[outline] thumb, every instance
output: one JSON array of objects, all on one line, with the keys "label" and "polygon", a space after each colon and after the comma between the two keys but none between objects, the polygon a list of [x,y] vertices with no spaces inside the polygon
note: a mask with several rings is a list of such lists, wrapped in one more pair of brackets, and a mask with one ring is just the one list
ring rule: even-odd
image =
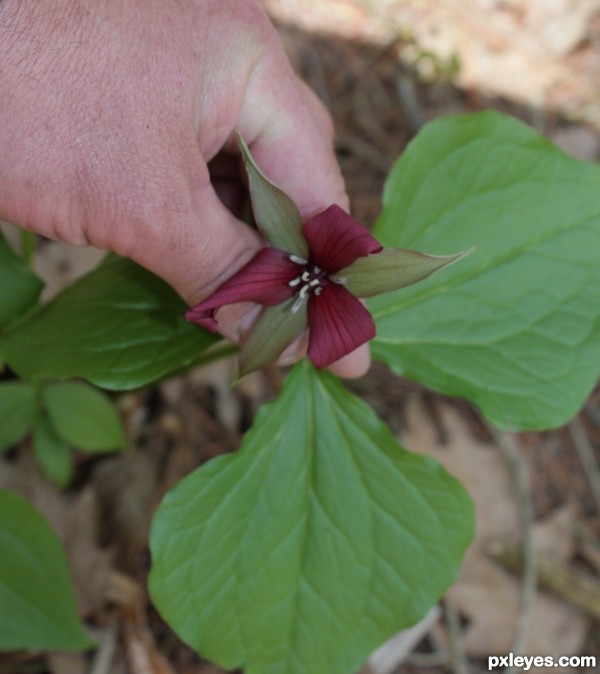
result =
[{"label": "thumb", "polygon": [[[292,72],[289,64],[285,62],[276,67],[291,71],[278,77],[266,68],[262,77],[254,77],[239,119],[239,128],[255,159],[265,174],[295,202],[305,220],[333,204],[337,204],[345,210],[349,211],[349,202],[343,178],[333,148],[333,124],[329,113],[313,91]],[[278,81],[277,86],[273,86],[273,81]]]},{"label": "thumb", "polygon": [[[340,169],[333,150],[333,125],[329,114],[313,92],[293,74],[287,60],[284,56],[260,67],[262,71],[253,78],[239,120],[240,131],[249,145],[254,158],[267,177],[292,198],[305,220],[335,203],[348,212],[349,203]],[[332,365],[329,369],[340,376],[352,378],[364,375],[370,366],[370,352],[366,343]],[[305,342],[298,342],[298,348],[306,348]]]},{"label": "thumb", "polygon": [[[207,174],[201,181],[190,179],[184,206],[180,203],[177,209],[165,208],[152,216],[153,226],[146,225],[135,237],[142,240],[132,250],[116,252],[126,255],[159,276],[172,286],[191,307],[213,292],[242,267],[263,247],[264,243],[256,232],[235,217],[223,204],[216,193],[203,164],[201,175]],[[240,335],[238,324],[247,311],[227,313],[219,319],[219,331],[237,343]]]}]

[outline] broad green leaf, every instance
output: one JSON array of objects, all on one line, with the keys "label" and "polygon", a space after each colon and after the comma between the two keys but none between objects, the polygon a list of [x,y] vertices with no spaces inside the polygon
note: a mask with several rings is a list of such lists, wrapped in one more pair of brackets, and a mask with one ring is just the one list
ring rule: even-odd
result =
[{"label": "broad green leaf", "polygon": [[0,538],[1,544],[0,567],[0,650],[34,649],[47,650],[81,650],[91,646],[79,621],[65,555],[61,543],[53,530],[41,515],[23,498],[9,491],[0,491]]},{"label": "broad green leaf", "polygon": [[261,410],[239,453],[214,459],[186,478],[166,496],[155,517],[151,535],[153,562],[150,583],[152,598],[166,620],[188,644],[226,669],[244,666],[246,674],[354,674],[370,652],[393,633],[421,619],[457,575],[461,558],[474,530],[471,503],[463,488],[430,458],[414,455],[399,447],[387,428],[363,402],[349,394],[331,374],[316,372],[306,360],[293,368],[278,400]]},{"label": "broad green leaf", "polygon": [[379,253],[357,258],[350,266],[337,272],[334,278],[345,285],[350,292],[357,297],[364,298],[393,291],[419,282],[474,251],[471,250],[451,256],[432,256],[415,251],[397,248],[386,248]]},{"label": "broad green leaf", "polygon": [[42,288],[43,284],[20,258],[13,253],[0,231],[0,327],[4,326],[13,320],[19,317],[36,302]]},{"label": "broad green leaf", "polygon": [[41,379],[83,377],[102,387],[112,389],[132,389],[152,382],[195,362],[207,348],[216,343],[219,338],[185,321],[186,305],[170,287],[157,277],[127,259],[109,255],[99,267],[70,286],[49,303],[40,307],[0,339],[0,352],[12,368],[23,377]]},{"label": "broad green leaf", "polygon": [[16,381],[0,382],[0,451],[8,448],[23,439],[33,426],[37,412],[37,404],[35,391],[28,383]]},{"label": "broad green leaf", "polygon": [[250,192],[254,216],[259,228],[271,245],[294,254],[304,259],[308,258],[308,246],[302,232],[303,224],[301,215],[296,205],[283,191],[272,183],[264,174],[253,158],[248,147],[242,137],[238,134],[239,145],[248,175]]},{"label": "broad green leaf", "polygon": [[45,385],[42,391],[42,400],[52,427],[60,439],[72,447],[91,452],[101,452],[122,449],[125,441],[121,422],[113,403],[107,395],[85,383],[77,382],[59,382]]},{"label": "broad green leaf", "polygon": [[475,245],[477,251],[459,263],[410,288],[372,299],[369,305],[377,324],[377,336],[373,343],[373,357],[389,364],[395,371],[445,393],[471,399],[494,424],[511,429],[537,429],[562,425],[577,412],[596,383],[600,366],[600,168],[568,157],[525,125],[509,117],[491,113],[445,118],[426,126],[395,165],[386,184],[383,210],[374,232],[384,245],[406,247],[443,255]]},{"label": "broad green leaf", "polygon": [[298,302],[298,297],[294,296],[286,302],[276,306],[266,308],[251,331],[240,352],[239,361],[240,377],[275,362],[282,353],[307,327],[307,300]]},{"label": "broad green leaf", "polygon": [[57,434],[49,422],[44,416],[40,416],[36,422],[33,433],[33,447],[35,456],[45,474],[62,487],[66,487],[71,479],[73,472],[73,464],[70,447]]}]

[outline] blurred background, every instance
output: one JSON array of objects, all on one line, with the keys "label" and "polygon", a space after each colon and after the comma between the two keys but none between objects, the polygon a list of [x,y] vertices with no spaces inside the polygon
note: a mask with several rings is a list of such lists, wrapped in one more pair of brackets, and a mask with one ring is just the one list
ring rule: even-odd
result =
[{"label": "blurred background", "polygon": [[[383,182],[392,164],[424,123],[439,116],[494,108],[524,120],[570,154],[594,162],[600,154],[600,0],[263,0],[297,71],[319,95],[335,119],[337,152],[351,199],[353,215],[371,226],[380,211]],[[479,529],[460,578],[426,620],[409,634],[400,635],[372,657],[362,674],[487,672],[487,655],[519,652],[531,655],[595,655],[600,661],[600,391],[595,392],[580,415],[562,430],[513,436],[494,431],[469,403],[445,398],[390,374],[386,368],[375,364],[367,377],[348,386],[366,399],[409,449],[434,456],[465,484],[476,504]],[[26,447],[0,459],[0,486],[23,492],[50,519],[67,547],[80,609],[101,645],[95,655],[32,653],[0,656],[0,672],[71,674],[218,674],[221,670],[201,660],[174,636],[150,606],[144,586],[148,569],[147,534],[151,514],[163,492],[200,464],[218,454],[236,450],[258,407],[277,393],[283,376],[276,368],[247,377],[235,390],[229,386],[236,365],[226,360],[151,389],[119,396],[118,404],[125,421],[130,450],[116,457],[79,457],[71,488],[62,493],[41,474]],[[47,297],[98,263],[101,253],[38,241],[34,267],[48,283]],[[593,671],[572,667],[555,671]]]}]

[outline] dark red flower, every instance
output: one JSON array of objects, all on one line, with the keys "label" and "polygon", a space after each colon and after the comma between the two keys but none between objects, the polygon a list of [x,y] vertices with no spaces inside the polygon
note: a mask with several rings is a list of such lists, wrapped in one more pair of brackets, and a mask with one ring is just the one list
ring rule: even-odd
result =
[{"label": "dark red flower", "polygon": [[295,298],[289,310],[294,315],[307,303],[307,326],[309,330],[308,354],[317,368],[324,368],[375,336],[375,327],[372,317],[362,303],[344,287],[343,280],[336,277],[336,273],[352,264],[357,258],[380,252],[383,248],[367,229],[334,204],[304,224],[303,233],[308,245],[307,259],[273,247],[263,248],[254,258],[210,296],[187,313],[188,319],[214,332],[218,327],[214,317],[216,310],[223,305],[249,300],[267,306],[274,306]]},{"label": "dark red flower", "polygon": [[296,206],[287,195],[269,181],[256,164],[242,138],[238,137],[248,173],[253,208],[257,224],[269,244],[211,295],[187,312],[186,318],[213,332],[217,330],[216,311],[226,304],[250,301],[266,306],[243,347],[240,356],[240,373],[246,373],[275,361],[286,347],[307,328],[309,332],[308,355],[318,369],[328,366],[375,336],[375,324],[369,312],[358,298],[395,290],[423,279],[462,256],[437,257],[403,249],[382,249],[381,245],[366,228],[335,204],[304,223]]}]

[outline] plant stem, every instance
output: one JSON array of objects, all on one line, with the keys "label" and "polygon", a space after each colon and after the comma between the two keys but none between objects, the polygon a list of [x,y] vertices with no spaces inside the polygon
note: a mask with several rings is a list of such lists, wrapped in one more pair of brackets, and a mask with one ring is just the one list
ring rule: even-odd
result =
[{"label": "plant stem", "polygon": [[23,261],[28,265],[31,265],[31,261],[35,247],[36,239],[36,235],[32,232],[28,230],[23,229],[21,232],[21,253]]}]

